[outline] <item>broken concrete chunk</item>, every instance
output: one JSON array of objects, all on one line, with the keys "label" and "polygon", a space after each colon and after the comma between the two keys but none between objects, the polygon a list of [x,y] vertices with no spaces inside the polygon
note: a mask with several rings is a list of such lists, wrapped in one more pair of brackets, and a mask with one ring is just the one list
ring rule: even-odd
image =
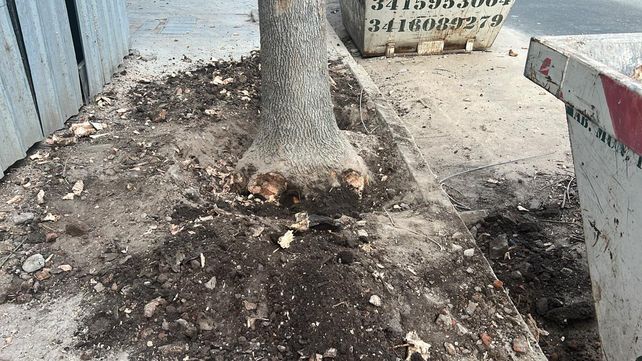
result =
[{"label": "broken concrete chunk", "polygon": [[214,275],[206,284],[205,282],[205,287],[210,290],[214,290],[216,287],[217,283],[217,279]]},{"label": "broken concrete chunk", "polygon": [[283,236],[279,237],[278,242],[279,246],[283,249],[285,249],[290,248],[291,244],[294,240],[294,236],[292,231],[287,231]]},{"label": "broken concrete chunk", "polygon": [[305,232],[309,230],[310,225],[310,221],[307,212],[300,212],[295,215],[295,220],[297,221],[293,224],[289,226],[289,228],[295,231],[300,232]]},{"label": "broken concrete chunk", "polygon": [[376,307],[381,307],[383,303],[380,297],[376,295],[372,295],[369,300],[369,303]]},{"label": "broken concrete chunk", "polygon": [[165,300],[161,297],[159,297],[147,303],[144,307],[144,316],[148,318],[154,317],[153,316],[159,306],[165,303]]},{"label": "broken concrete chunk", "polygon": [[416,331],[412,331],[407,333],[405,339],[406,343],[409,344],[406,360],[407,361],[417,360],[415,354],[418,354],[424,360],[430,360],[430,351],[431,345],[422,340],[418,335]]}]

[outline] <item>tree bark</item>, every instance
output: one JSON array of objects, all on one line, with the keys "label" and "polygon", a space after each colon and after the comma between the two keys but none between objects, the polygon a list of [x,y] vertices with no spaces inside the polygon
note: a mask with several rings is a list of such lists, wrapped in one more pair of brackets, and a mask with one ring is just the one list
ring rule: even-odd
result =
[{"label": "tree bark", "polygon": [[326,37],[325,0],[259,0],[259,9],[261,41],[262,103],[257,135],[252,145],[240,162],[238,168],[249,177],[248,190],[268,196],[274,192],[276,197],[287,188],[294,188],[305,193],[314,192],[343,184],[347,184],[361,191],[367,180],[367,170],[365,164],[338,128],[334,115],[330,89]]}]

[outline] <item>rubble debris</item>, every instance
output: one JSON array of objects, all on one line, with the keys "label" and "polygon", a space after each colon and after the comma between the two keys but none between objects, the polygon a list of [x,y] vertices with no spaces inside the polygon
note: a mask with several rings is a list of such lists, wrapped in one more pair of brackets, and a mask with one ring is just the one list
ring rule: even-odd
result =
[{"label": "rubble debris", "polygon": [[431,345],[422,340],[418,335],[416,331],[411,331],[406,334],[405,340],[409,345],[408,347],[406,361],[412,361],[416,360],[414,354],[419,354],[423,360],[430,360],[430,352]]},{"label": "rubble debris", "polygon": [[372,295],[369,300],[369,303],[374,306],[376,307],[380,307],[384,304],[383,303],[381,299],[378,295]]},{"label": "rubble debris", "polygon": [[72,188],[72,193],[76,196],[80,196],[84,190],[84,184],[83,180],[78,180],[80,181],[75,182]]},{"label": "rubble debris", "polygon": [[302,212],[295,214],[295,218],[296,222],[295,223],[290,225],[289,228],[300,233],[308,231],[310,226],[310,221],[307,212]]},{"label": "rubble debris", "polygon": [[167,302],[161,297],[157,297],[159,298],[154,299],[146,304],[145,303],[144,310],[144,316],[148,318],[149,318],[153,317],[154,313],[155,313],[157,308]]},{"label": "rubble debris", "polygon": [[36,199],[36,203],[39,205],[41,205],[45,203],[45,198],[44,200],[45,194],[44,190],[40,190],[37,194]]},{"label": "rubble debris", "polygon": [[80,138],[87,137],[96,133],[97,131],[95,127],[89,122],[84,122],[80,123],[76,123],[71,125],[69,129],[73,134],[76,138]]},{"label": "rubble debris", "polygon": [[25,224],[31,222],[35,219],[35,214],[31,212],[24,212],[26,213],[21,213],[15,214],[12,216],[14,224],[19,225]]},{"label": "rubble debris", "polygon": [[216,287],[217,283],[217,279],[214,275],[209,281],[205,283],[205,287],[210,290],[214,290]]},{"label": "rubble debris", "polygon": [[283,236],[279,237],[278,242],[279,246],[283,249],[287,249],[290,248],[291,244],[294,240],[294,236],[292,231],[287,231]]}]

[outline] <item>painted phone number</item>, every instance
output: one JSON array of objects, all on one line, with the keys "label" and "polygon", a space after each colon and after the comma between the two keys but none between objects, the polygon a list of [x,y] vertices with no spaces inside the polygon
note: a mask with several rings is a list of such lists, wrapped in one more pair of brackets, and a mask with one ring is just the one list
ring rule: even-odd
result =
[{"label": "painted phone number", "polygon": [[385,23],[378,19],[370,19],[369,24],[368,31],[373,32],[413,32],[437,30],[442,31],[450,29],[456,30],[463,29],[469,30],[477,27],[481,28],[490,27],[497,27],[501,25],[504,19],[504,15],[499,14],[492,16],[487,16],[477,17],[473,16],[464,18],[460,17],[452,18],[442,18],[438,19],[430,18],[419,18],[409,21],[406,19],[393,19]]},{"label": "painted phone number", "polygon": [[434,9],[442,8],[447,9],[457,8],[464,9],[469,7],[478,8],[483,6],[492,7],[499,5],[506,6],[511,4],[512,0],[372,0],[371,10],[413,10]]}]

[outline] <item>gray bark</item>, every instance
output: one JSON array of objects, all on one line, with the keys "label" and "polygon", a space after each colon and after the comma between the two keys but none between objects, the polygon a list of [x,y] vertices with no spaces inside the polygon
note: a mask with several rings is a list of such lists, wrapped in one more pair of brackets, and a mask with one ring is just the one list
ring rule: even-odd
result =
[{"label": "gray bark", "polygon": [[259,0],[261,44],[262,101],[257,135],[252,145],[239,164],[239,168],[251,171],[255,177],[260,174],[275,173],[283,175],[288,183],[302,189],[323,188],[323,184],[336,182],[336,174],[351,170],[365,177],[367,172],[364,163],[340,131],[334,117],[327,63],[325,0]]}]

